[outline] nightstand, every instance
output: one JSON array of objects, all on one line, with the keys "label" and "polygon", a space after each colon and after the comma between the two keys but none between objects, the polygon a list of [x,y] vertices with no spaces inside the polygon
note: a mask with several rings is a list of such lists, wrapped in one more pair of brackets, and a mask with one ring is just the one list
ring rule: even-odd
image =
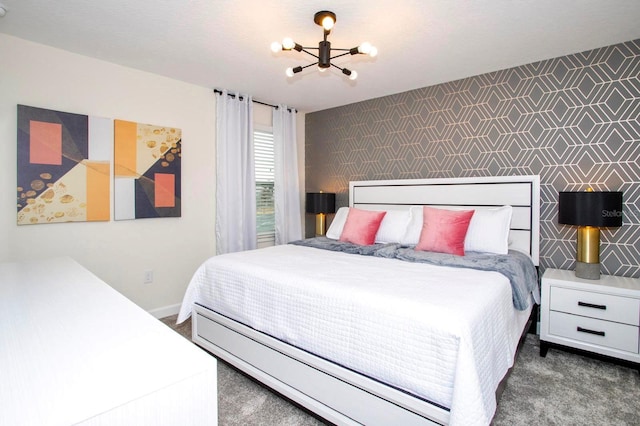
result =
[{"label": "nightstand", "polygon": [[553,269],[546,269],[542,279],[541,318],[540,331],[540,356],[545,357],[549,347],[558,347],[568,349],[577,349],[589,353],[602,355],[609,360],[622,360],[640,370],[640,279],[602,275],[599,281],[577,278],[573,271]]}]

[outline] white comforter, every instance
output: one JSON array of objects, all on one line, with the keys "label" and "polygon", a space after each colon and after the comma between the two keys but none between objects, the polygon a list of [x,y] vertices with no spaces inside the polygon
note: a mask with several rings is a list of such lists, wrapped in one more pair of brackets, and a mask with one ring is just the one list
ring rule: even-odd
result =
[{"label": "white comforter", "polygon": [[513,361],[518,340],[528,313],[513,309],[510,282],[500,273],[462,269],[457,269],[335,252],[293,245],[283,245],[263,249],[212,257],[197,270],[186,292],[178,320],[182,322],[189,317],[193,303],[197,303],[291,344],[450,409],[450,425],[485,425],[490,423],[496,408],[495,389]]}]

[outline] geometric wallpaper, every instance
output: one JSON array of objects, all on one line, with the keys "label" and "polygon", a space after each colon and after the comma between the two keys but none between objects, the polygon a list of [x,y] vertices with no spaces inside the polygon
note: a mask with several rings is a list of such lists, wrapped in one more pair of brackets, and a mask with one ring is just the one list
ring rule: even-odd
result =
[{"label": "geometric wallpaper", "polygon": [[558,191],[592,189],[623,191],[623,227],[603,229],[601,233],[601,263],[603,273],[640,278],[640,79],[640,39],[615,45],[348,105],[306,115],[306,192],[324,191],[337,193],[336,208],[348,205],[348,185],[351,180],[395,179],[536,174],[541,176],[541,227],[540,256],[541,268],[573,269],[575,265],[576,227],[557,224]]}]

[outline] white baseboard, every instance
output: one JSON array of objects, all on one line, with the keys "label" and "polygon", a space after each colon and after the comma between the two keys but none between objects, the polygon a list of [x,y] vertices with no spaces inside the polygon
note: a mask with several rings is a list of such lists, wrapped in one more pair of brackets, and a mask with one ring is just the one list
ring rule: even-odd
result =
[{"label": "white baseboard", "polygon": [[151,315],[158,319],[178,314],[180,309],[181,304],[177,304],[164,307],[153,309],[148,311]]}]

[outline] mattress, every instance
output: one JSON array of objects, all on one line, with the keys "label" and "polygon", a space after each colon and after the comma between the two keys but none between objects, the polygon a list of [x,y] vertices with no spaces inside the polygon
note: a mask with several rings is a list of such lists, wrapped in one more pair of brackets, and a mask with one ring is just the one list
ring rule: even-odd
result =
[{"label": "mattress", "polygon": [[282,245],[263,249],[222,255],[207,260],[196,272],[187,289],[179,315],[178,323],[189,317],[192,307],[196,303],[299,348],[450,410],[450,425],[489,425],[496,408],[495,389],[513,362],[517,344],[530,310],[516,311],[513,306],[509,279],[496,272],[444,267],[328,251],[304,246]]}]

